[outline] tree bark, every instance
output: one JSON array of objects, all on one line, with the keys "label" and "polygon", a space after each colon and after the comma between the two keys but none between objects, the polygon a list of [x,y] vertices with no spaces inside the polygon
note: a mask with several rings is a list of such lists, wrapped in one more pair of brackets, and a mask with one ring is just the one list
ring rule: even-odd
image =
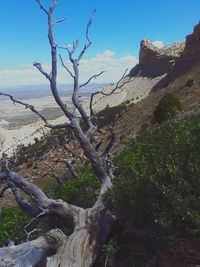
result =
[{"label": "tree bark", "polygon": [[47,267],[88,267],[92,266],[94,262],[106,240],[112,228],[114,222],[114,218],[110,215],[104,214],[98,218],[93,217],[92,212],[90,215],[90,208],[81,213],[79,219],[78,223],[72,235],[68,236],[65,241],[63,245],[59,248],[57,253],[47,259]]},{"label": "tree bark", "polygon": [[44,236],[32,241],[16,246],[5,247],[0,249],[0,267],[14,267],[12,266],[21,267],[91,267],[94,262],[100,250],[108,236],[114,222],[113,217],[107,214],[104,214],[98,218],[95,217],[91,208],[80,212],[76,227],[70,236],[65,236],[60,229],[51,230]]},{"label": "tree bark", "polygon": [[45,259],[48,255],[49,254],[55,253],[59,247],[63,245],[66,238],[62,231],[58,229],[55,229],[50,231],[45,235],[33,241],[27,242],[17,246],[14,246],[4,247],[0,249],[0,266],[3,267],[22,267],[47,266],[39,264],[41,263],[45,264]]}]

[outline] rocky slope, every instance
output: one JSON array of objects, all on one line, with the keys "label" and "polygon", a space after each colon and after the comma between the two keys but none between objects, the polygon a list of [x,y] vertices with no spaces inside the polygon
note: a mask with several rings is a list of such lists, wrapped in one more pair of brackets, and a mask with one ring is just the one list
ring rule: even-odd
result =
[{"label": "rocky slope", "polygon": [[[149,40],[145,39],[141,42],[141,47],[140,51],[139,62],[130,72],[128,76],[131,77],[132,83],[126,85],[127,87],[124,93],[124,87],[121,89],[123,94],[127,94],[127,98],[132,94],[137,92],[138,95],[144,91],[145,91],[144,97],[139,98],[139,101],[133,106],[129,106],[126,111],[120,118],[115,127],[116,135],[119,138],[116,144],[114,151],[116,153],[124,147],[129,138],[132,138],[140,132],[143,127],[152,127],[153,113],[160,100],[166,92],[172,93],[178,96],[182,104],[183,108],[182,112],[177,116],[177,120],[186,120],[195,114],[200,113],[200,24],[197,24],[194,29],[193,33],[187,36],[185,42],[178,42],[169,46],[164,47],[160,49],[154,46]],[[144,90],[143,86],[145,81],[147,85]]]},{"label": "rocky slope", "polygon": [[[130,72],[126,78],[122,80],[122,83],[128,79],[131,79],[123,87],[116,91],[116,94],[109,97],[101,96],[96,97],[94,109],[97,112],[108,105],[111,106],[115,106],[120,104],[125,101],[130,100],[135,103],[143,99],[149,95],[150,91],[154,91],[168,86],[173,81],[190,70],[194,66],[200,62],[200,23],[194,27],[194,32],[186,37],[186,41],[179,42],[160,48],[155,46],[147,39],[142,40],[140,45],[139,62]],[[106,94],[113,90],[114,86],[103,89]]]},{"label": "rocky slope", "polygon": [[198,23],[194,28],[194,29],[193,33],[187,36],[186,37],[185,45],[183,50],[182,50],[180,54],[174,62],[172,68],[168,71],[166,76],[162,79],[153,88],[154,91],[164,87],[168,86],[168,84],[180,76],[185,74],[187,72],[194,66],[200,62],[200,23]]}]

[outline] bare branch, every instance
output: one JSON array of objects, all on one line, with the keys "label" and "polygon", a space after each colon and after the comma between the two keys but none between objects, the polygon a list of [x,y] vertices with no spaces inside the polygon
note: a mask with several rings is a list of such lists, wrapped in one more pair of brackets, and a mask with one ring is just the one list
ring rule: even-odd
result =
[{"label": "bare branch", "polygon": [[57,0],[52,0],[52,4],[49,9],[49,13],[48,11],[49,15],[53,15],[52,14],[56,6],[57,2]]},{"label": "bare branch", "polygon": [[73,45],[71,51],[68,47],[64,48],[67,50],[69,59],[73,65],[75,61],[75,58],[74,60],[73,55],[78,47],[79,45],[79,40],[77,39],[74,43],[73,41]]},{"label": "bare branch", "polygon": [[116,137],[113,131],[113,129],[110,129],[111,135],[111,136],[110,140],[105,149],[102,155],[104,156],[108,154],[113,146],[113,145],[115,141]]},{"label": "bare branch", "polygon": [[102,141],[100,141],[96,144],[95,149],[97,151],[99,151],[100,146],[102,145]]},{"label": "bare branch", "polygon": [[71,154],[73,158],[79,158],[82,164],[83,162],[83,157],[82,153],[79,153],[79,154],[74,151],[76,150],[73,150],[68,147],[67,148],[65,144],[61,144],[64,150],[65,151]]},{"label": "bare branch", "polygon": [[[79,88],[83,86],[83,85],[79,87],[79,70],[78,65],[79,67],[79,62],[87,49],[91,44],[91,42],[89,36],[89,30],[93,20],[93,16],[96,10],[95,10],[90,18],[86,28],[86,38],[88,42],[84,47],[76,60],[72,57],[77,48],[79,44],[79,40],[76,40],[73,44],[72,50],[70,50],[67,46],[66,49],[68,51],[69,59],[73,65],[74,74],[66,67],[63,61],[61,55],[60,58],[62,65],[74,80],[74,90],[72,98],[72,101],[75,107],[79,112],[82,118],[86,124],[89,130],[89,132],[95,132],[95,128],[89,117],[87,116],[86,112],[83,108],[78,97],[78,92]],[[52,49],[52,63],[54,57],[54,61],[56,62],[56,48],[53,49],[52,43],[53,37],[52,26],[50,22],[49,25],[49,38]],[[90,78],[85,84],[85,85],[89,83],[93,78],[95,78],[101,74],[97,74]],[[75,114],[70,114],[70,119],[75,118]],[[55,99],[59,98],[58,97],[57,95]],[[54,65],[55,68],[56,63]],[[56,75],[54,75],[55,77],[56,79]],[[55,87],[54,90],[52,91],[55,91]]]},{"label": "bare branch", "polygon": [[32,218],[31,219],[27,225],[25,225],[24,230],[24,231],[26,235],[26,239],[28,239],[25,241],[29,241],[29,239],[31,235],[32,234],[37,231],[41,231],[41,229],[37,229],[37,228],[30,231],[27,230],[28,227],[35,221],[39,218],[45,215],[45,212],[39,212],[41,213],[37,214],[38,215]]},{"label": "bare branch", "polygon": [[15,197],[15,199],[17,203],[23,211],[27,213],[32,217],[34,217],[38,215],[41,211],[39,208],[31,206],[22,196],[18,187],[13,183],[9,181],[8,183]]},{"label": "bare branch", "polygon": [[26,235],[26,242],[30,241],[30,237],[33,233],[41,231],[41,229],[37,228],[34,229],[29,232],[25,230],[24,231]]},{"label": "bare branch", "polygon": [[48,12],[41,3],[41,1],[39,0],[35,0],[38,4],[39,5],[41,10],[43,10],[48,16]]},{"label": "bare branch", "polygon": [[45,173],[43,176],[43,177],[48,175],[52,177],[61,185],[63,184],[62,180],[61,179],[57,174],[55,170],[51,164],[47,162],[45,162],[45,165],[49,167],[51,171],[51,173]]},{"label": "bare branch", "polygon": [[64,163],[67,168],[70,172],[71,174],[74,178],[78,178],[79,177],[73,166],[74,163],[76,163],[72,160],[68,159],[63,159],[54,161],[56,163]]},{"label": "bare branch", "polygon": [[[74,74],[74,89],[72,97],[72,101],[74,106],[76,107],[80,114],[83,120],[88,128],[88,129],[92,129],[95,128],[95,127],[92,122],[88,116],[81,103],[80,102],[78,95],[79,87],[79,72],[77,59],[75,59],[73,64]],[[80,125],[79,123],[79,127],[76,123],[76,127],[77,129],[77,125],[79,129],[80,131]]]},{"label": "bare branch", "polygon": [[50,81],[51,77],[51,75],[44,71],[44,69],[42,67],[41,63],[35,62],[34,61],[33,66],[37,68],[41,74],[43,74],[46,78],[47,79]]},{"label": "bare branch", "polygon": [[78,57],[78,60],[77,61],[79,62],[88,48],[89,48],[92,43],[92,42],[89,37],[89,32],[91,25],[93,21],[93,17],[96,12],[96,9],[95,9],[92,14],[92,15],[89,20],[86,28],[86,38],[88,42],[89,43],[85,44],[83,48]]},{"label": "bare branch", "polygon": [[58,215],[62,217],[66,217],[66,219],[69,219],[69,215],[73,217],[75,222],[76,222],[79,212],[82,209],[73,205],[68,204],[68,203],[61,200],[56,200],[48,198],[42,190],[34,184],[30,182],[26,179],[24,178],[20,175],[12,171],[7,171],[9,172],[1,172],[0,175],[0,179],[4,180],[8,182],[10,187],[11,182],[15,186],[20,189],[32,199],[40,211],[41,212],[42,211],[46,213],[53,213]]},{"label": "bare branch", "polygon": [[131,77],[129,77],[127,81],[122,82],[123,78],[125,77],[128,70],[127,68],[124,73],[120,79],[116,84],[114,88],[113,88],[111,92],[107,93],[103,92],[104,91],[99,91],[95,92],[91,95],[90,102],[90,116],[93,116],[94,115],[93,108],[93,100],[96,95],[100,94],[105,96],[109,96],[113,94],[116,90],[121,88],[126,84],[130,82]]},{"label": "bare branch", "polygon": [[60,60],[62,65],[67,71],[74,80],[74,75],[72,73],[69,69],[70,68],[65,67],[67,66],[65,65],[61,55],[59,53]]},{"label": "bare branch", "polygon": [[74,42],[73,43],[73,47],[70,53],[72,54],[70,55],[73,55],[78,47],[79,45],[79,40],[78,39]]},{"label": "bare branch", "polygon": [[63,18],[61,19],[54,22],[53,21],[53,25],[55,25],[59,23],[63,23],[61,22],[65,21],[65,18]]},{"label": "bare branch", "polygon": [[92,76],[88,79],[88,81],[83,84],[82,83],[79,87],[80,90],[80,88],[85,86],[90,83],[91,80],[94,79],[98,79],[96,78],[102,75],[102,74],[106,72],[107,71],[101,71],[100,73]]}]

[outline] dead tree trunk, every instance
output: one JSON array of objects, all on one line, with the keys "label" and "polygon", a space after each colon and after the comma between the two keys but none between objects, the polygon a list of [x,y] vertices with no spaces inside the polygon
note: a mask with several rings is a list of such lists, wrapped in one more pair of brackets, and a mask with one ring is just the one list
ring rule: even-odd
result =
[{"label": "dead tree trunk", "polygon": [[[63,218],[66,223],[69,218],[72,217],[74,222],[74,230],[72,234],[66,237],[60,230],[53,230],[37,240],[28,242],[21,245],[8,247],[0,248],[0,266],[16,266],[20,267],[35,266],[49,266],[53,267],[64,266],[75,266],[79,267],[92,265],[102,246],[105,242],[112,227],[114,220],[112,216],[107,213],[107,207],[104,196],[104,192],[108,189],[108,184],[103,184],[98,198],[93,207],[86,209],[71,205],[61,200],[50,199],[44,194],[42,190],[18,174],[7,170],[0,173],[0,179],[7,182],[12,189],[13,190],[17,188],[29,195],[37,206],[39,210],[46,214],[54,214]],[[19,191],[14,197],[21,199]],[[31,205],[27,202],[28,210],[31,211]]]},{"label": "dead tree trunk", "polygon": [[[58,230],[53,230],[42,237],[34,241],[27,242],[18,246],[6,247],[0,249],[0,266],[35,267],[40,267],[44,266],[53,267],[91,267],[99,251],[106,240],[113,224],[113,217],[108,214],[108,209],[105,197],[108,189],[112,187],[113,173],[113,168],[109,153],[114,143],[113,132],[110,140],[104,150],[100,150],[100,145],[96,142],[94,137],[98,128],[92,121],[90,117],[83,108],[78,95],[80,88],[86,85],[94,78],[98,77],[102,72],[93,76],[84,83],[79,86],[79,63],[84,54],[91,44],[89,36],[89,31],[92,21],[92,16],[89,20],[86,30],[86,37],[87,41],[77,58],[72,57],[78,46],[78,41],[74,42],[71,50],[67,47],[63,48],[67,51],[69,60],[73,68],[73,73],[66,65],[60,55],[61,64],[71,76],[74,82],[72,102],[77,112],[72,112],[70,108],[63,102],[59,95],[57,88],[57,46],[54,40],[53,30],[53,26],[63,20],[53,21],[52,16],[58,0],[53,0],[49,10],[42,5],[40,0],[35,0],[44,13],[47,15],[48,23],[48,37],[51,50],[51,56],[52,62],[50,75],[45,71],[40,63],[34,63],[34,66],[48,79],[52,93],[56,102],[66,117],[66,122],[61,124],[55,125],[50,124],[41,112],[37,111],[34,106],[15,99],[13,96],[0,92],[0,95],[9,97],[13,102],[24,106],[39,116],[45,124],[45,126],[54,129],[67,129],[72,131],[80,145],[86,158],[90,161],[92,169],[101,186],[95,203],[92,207],[85,209],[72,205],[59,199],[57,200],[48,198],[41,189],[18,174],[12,171],[6,161],[0,173],[0,180],[5,183],[5,188],[11,188],[17,202],[23,210],[27,212],[32,216],[38,216],[41,214],[54,214],[61,217],[64,222],[71,218],[74,223],[74,229],[72,235],[66,236]],[[21,197],[25,194],[31,199],[34,206]],[[123,86],[122,80],[120,80],[113,91],[118,88]],[[72,161],[68,161],[67,168],[72,171],[74,167],[70,166]],[[92,106],[93,94],[90,103],[90,110],[92,115]],[[73,158],[76,154],[77,153],[73,153]]]},{"label": "dead tree trunk", "polygon": [[28,242],[18,246],[6,247],[0,249],[0,267],[8,267],[12,266],[23,267],[33,266],[40,267],[81,267],[92,266],[95,260],[111,229],[114,221],[110,215],[104,215],[97,218],[93,218],[93,211],[88,209],[89,210],[80,210],[76,227],[70,236],[65,236],[60,229],[52,230],[45,235],[33,241]]},{"label": "dead tree trunk", "polygon": [[99,250],[105,242],[106,239],[111,229],[113,222],[112,218],[105,216],[105,218],[91,218],[91,215],[88,214],[89,210],[87,210],[80,213],[80,226],[74,230],[73,234],[68,237],[62,247],[60,247],[57,253],[47,259],[47,266],[50,267],[58,267],[58,266],[62,267],[66,266],[73,267],[81,267],[92,266],[99,252]]}]

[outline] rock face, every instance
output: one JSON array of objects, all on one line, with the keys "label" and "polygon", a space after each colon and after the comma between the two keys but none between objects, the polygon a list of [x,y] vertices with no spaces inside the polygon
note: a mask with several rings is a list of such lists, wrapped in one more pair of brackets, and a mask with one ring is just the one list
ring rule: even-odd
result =
[{"label": "rock face", "polygon": [[[194,32],[186,37],[186,41],[176,43],[160,48],[157,47],[147,39],[142,40],[140,45],[139,62],[130,72],[127,78],[131,77],[130,82],[126,84],[112,95],[106,97],[101,95],[96,97],[94,103],[94,111],[97,112],[105,108],[107,105],[112,106],[118,105],[125,101],[130,100],[135,103],[146,97],[151,92],[167,86],[172,81],[189,70],[194,65],[200,61],[200,23],[194,27]],[[115,86],[103,89],[104,93],[110,93]]]},{"label": "rock face", "polygon": [[184,48],[183,55],[181,56],[186,57],[196,57],[196,55],[200,54],[200,23],[198,23],[194,28],[194,32],[186,37],[185,50]]},{"label": "rock face", "polygon": [[178,42],[169,46],[166,46],[162,48],[158,48],[151,43],[148,39],[145,39],[141,41],[139,58],[139,63],[136,67],[131,70],[130,75],[131,76],[135,76],[139,74],[140,74],[140,76],[151,78],[155,77],[160,76],[169,72],[173,67],[176,61],[180,56],[183,51],[185,46],[185,42]]},{"label": "rock face", "polygon": [[194,32],[186,37],[185,48],[175,62],[174,66],[172,68],[163,79],[160,80],[152,89],[152,91],[155,91],[167,86],[168,84],[180,76],[184,74],[197,64],[200,63],[200,23],[198,23],[194,28]]},{"label": "rock face", "polygon": [[152,89],[152,91],[157,90],[168,85],[172,81],[181,75],[185,73],[196,64],[200,62],[200,22],[194,28],[193,33],[187,36],[185,42],[178,42],[171,45],[160,48],[155,47],[148,39],[145,39],[141,42],[139,58],[139,63],[130,71],[129,76],[134,77],[138,75],[142,77],[151,78],[158,77],[166,74]]}]

